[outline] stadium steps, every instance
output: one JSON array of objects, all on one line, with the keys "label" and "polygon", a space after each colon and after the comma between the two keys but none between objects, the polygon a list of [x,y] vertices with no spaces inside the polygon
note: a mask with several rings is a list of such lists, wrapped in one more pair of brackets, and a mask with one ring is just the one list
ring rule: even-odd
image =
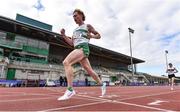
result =
[{"label": "stadium steps", "polygon": [[26,69],[31,70],[35,70],[50,71],[56,71],[54,72],[64,71],[63,67],[61,66],[63,65],[51,65],[51,66],[48,64],[41,64],[33,63],[18,61],[12,61],[11,64],[8,65],[9,68]]}]

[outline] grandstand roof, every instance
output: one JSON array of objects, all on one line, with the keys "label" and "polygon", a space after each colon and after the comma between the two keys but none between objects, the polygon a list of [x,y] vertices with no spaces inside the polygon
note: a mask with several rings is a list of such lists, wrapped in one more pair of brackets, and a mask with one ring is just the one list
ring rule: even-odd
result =
[{"label": "grandstand roof", "polygon": [[[25,23],[15,20],[11,19],[6,17],[0,16],[0,30],[8,32],[16,33],[17,34],[22,35],[36,39],[40,39],[41,40],[46,41],[50,44],[56,44],[60,46],[70,48],[72,49],[72,47],[71,47],[62,39],[60,34],[54,32],[38,27]],[[94,45],[90,44],[91,53],[94,55],[96,55],[119,61],[130,65],[131,61],[130,62],[131,57],[114,51],[107,49]],[[133,63],[135,64],[145,62],[144,60],[138,59],[133,57]]]}]

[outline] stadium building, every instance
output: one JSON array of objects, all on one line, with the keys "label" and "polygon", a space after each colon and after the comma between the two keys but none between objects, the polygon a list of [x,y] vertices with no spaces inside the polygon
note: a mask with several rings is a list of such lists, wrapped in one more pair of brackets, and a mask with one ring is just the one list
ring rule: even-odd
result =
[{"label": "stadium building", "polygon": [[[41,82],[40,81],[44,80],[49,79],[59,82],[58,81],[60,77],[65,77],[64,70],[62,63],[64,59],[73,48],[68,45],[62,38],[60,34],[52,32],[52,25],[47,24],[24,16],[17,13],[16,20],[0,16],[0,50],[1,70],[0,79],[9,80],[23,80],[27,85],[29,80]],[[90,44],[90,49],[91,53],[89,59],[91,63],[94,70],[101,76],[103,81],[105,81],[109,84],[116,82],[126,85],[131,83],[132,79],[137,82],[147,83],[151,82],[146,78],[146,75],[142,74],[137,74],[135,68],[135,74],[136,75],[132,76],[130,68],[131,62],[131,57],[114,51]],[[89,85],[93,85],[96,83],[92,79],[83,69],[79,64],[74,65],[74,70],[75,76],[74,85],[85,85],[85,79],[87,79]],[[142,63],[146,61],[144,61],[133,57],[133,63],[136,69],[136,64]],[[162,81],[167,81],[167,79],[163,79]]]}]

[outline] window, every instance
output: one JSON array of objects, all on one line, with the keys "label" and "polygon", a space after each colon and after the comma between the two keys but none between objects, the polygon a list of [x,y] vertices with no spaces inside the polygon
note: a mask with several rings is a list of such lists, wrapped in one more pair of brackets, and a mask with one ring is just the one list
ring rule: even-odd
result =
[{"label": "window", "polygon": [[1,31],[0,32],[0,40],[1,38],[5,39],[6,37],[6,33]]},{"label": "window", "polygon": [[17,35],[15,39],[16,42],[19,43],[26,45],[27,45],[27,41],[28,41],[26,37],[18,35]]},{"label": "window", "polygon": [[28,42],[27,45],[29,46],[38,48],[38,41],[33,39],[28,38]]},{"label": "window", "polygon": [[47,42],[39,41],[39,47],[40,49],[44,49],[48,50],[49,48],[49,44],[45,43]]}]

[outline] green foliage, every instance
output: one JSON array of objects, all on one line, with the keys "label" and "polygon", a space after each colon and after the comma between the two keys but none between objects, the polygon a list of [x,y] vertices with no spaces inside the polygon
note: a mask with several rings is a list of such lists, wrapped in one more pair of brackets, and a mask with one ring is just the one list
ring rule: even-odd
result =
[{"label": "green foliage", "polygon": [[118,80],[117,76],[111,76],[111,82],[114,82]]}]

